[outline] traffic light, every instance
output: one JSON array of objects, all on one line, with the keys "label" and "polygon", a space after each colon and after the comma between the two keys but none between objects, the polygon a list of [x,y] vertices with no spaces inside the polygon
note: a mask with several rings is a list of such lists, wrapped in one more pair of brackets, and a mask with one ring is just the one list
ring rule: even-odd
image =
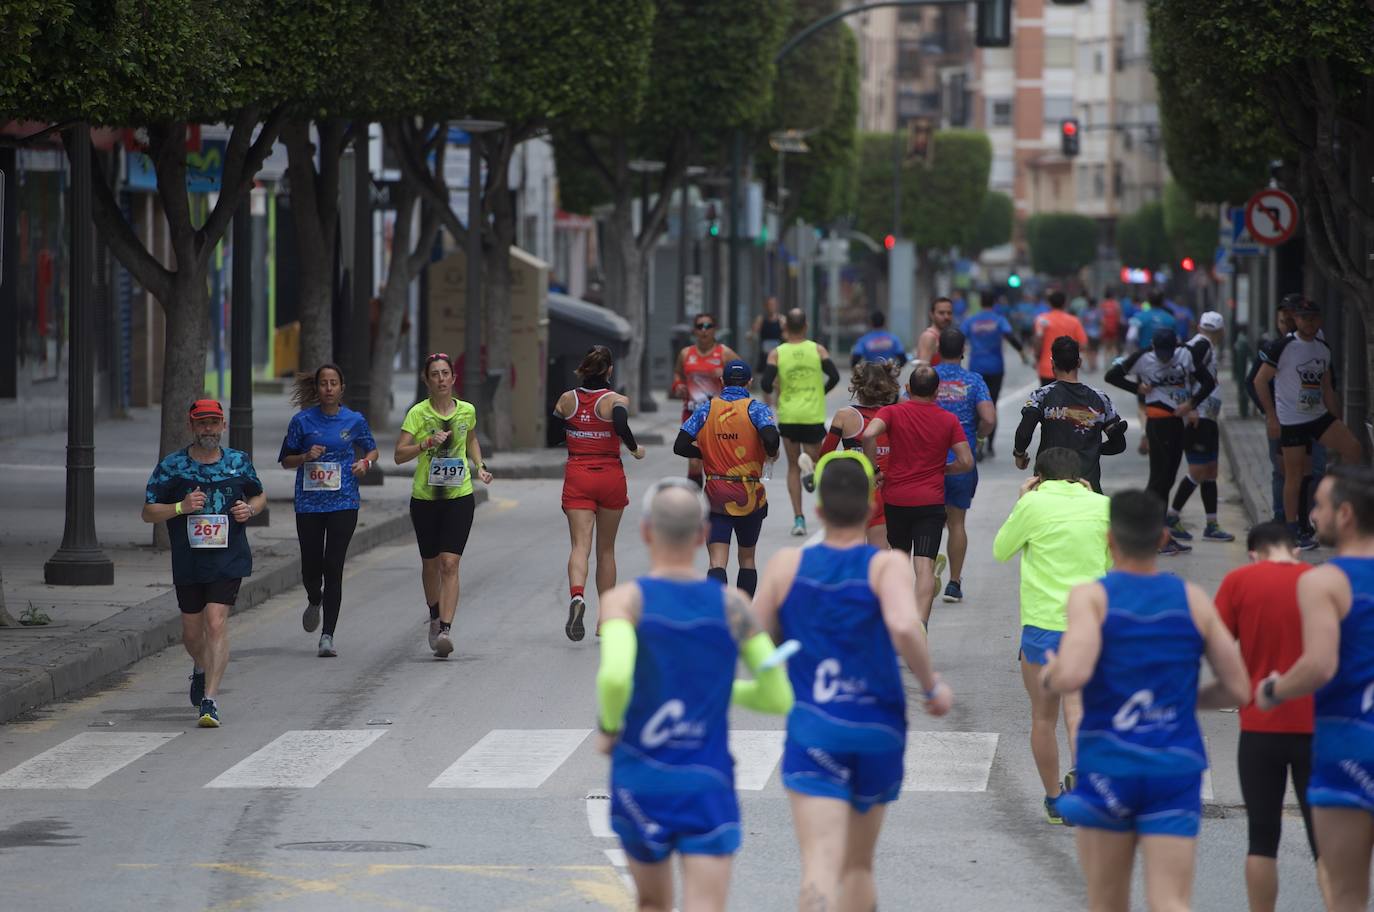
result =
[{"label": "traffic light", "polygon": [[999,48],[1010,47],[1012,42],[1011,22],[1012,0],[978,0],[976,10],[976,30],[975,43],[978,48]]},{"label": "traffic light", "polygon": [[1184,257],[1180,264],[1182,269],[1187,272],[1195,271],[1196,265],[1194,258],[1190,257]]},{"label": "traffic light", "polygon": [[1021,287],[1022,283],[1022,280],[1018,273],[1014,272],[1009,275],[1007,282],[1008,287],[1015,289]]},{"label": "traffic light", "polygon": [[1066,157],[1076,157],[1079,153],[1080,126],[1077,118],[1068,118],[1061,121],[1061,152]]},{"label": "traffic light", "polygon": [[926,116],[916,116],[909,121],[908,129],[907,161],[921,164],[928,167],[932,164],[934,151],[933,132],[934,127],[932,119]]},{"label": "traffic light", "polygon": [[894,234],[888,234],[884,236],[883,242],[885,249],[890,250],[894,249],[896,241]]},{"label": "traffic light", "polygon": [[712,238],[720,236],[719,213],[716,205],[713,201],[706,206],[705,217],[707,225],[707,232]]}]

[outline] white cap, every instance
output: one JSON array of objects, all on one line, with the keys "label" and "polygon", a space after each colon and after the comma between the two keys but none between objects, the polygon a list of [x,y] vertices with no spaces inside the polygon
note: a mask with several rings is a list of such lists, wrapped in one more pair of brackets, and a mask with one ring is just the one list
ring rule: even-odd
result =
[{"label": "white cap", "polygon": [[1213,311],[1209,311],[1202,314],[1199,321],[1199,325],[1201,329],[1211,331],[1220,330],[1224,328],[1224,318],[1219,312]]}]

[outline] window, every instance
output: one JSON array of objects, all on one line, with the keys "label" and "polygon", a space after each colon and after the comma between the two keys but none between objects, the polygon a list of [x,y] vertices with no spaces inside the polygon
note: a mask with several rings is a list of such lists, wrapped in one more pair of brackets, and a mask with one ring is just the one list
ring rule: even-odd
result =
[{"label": "window", "polygon": [[1044,46],[1044,67],[1049,68],[1061,68],[1072,69],[1074,65],[1074,39],[1070,36],[1046,36]]},{"label": "window", "polygon": [[1012,101],[1008,99],[989,99],[987,120],[990,127],[1008,127],[1012,125]]},{"label": "window", "polygon": [[991,165],[989,182],[991,187],[1008,189],[1014,185],[1014,159],[1009,156],[994,156]]},{"label": "window", "polygon": [[1103,73],[1105,69],[1104,51],[1096,49],[1093,53],[1093,72],[1097,74]]},{"label": "window", "polygon": [[1105,165],[1099,164],[1094,166],[1092,180],[1092,194],[1094,199],[1104,199],[1106,192],[1106,174]]},{"label": "window", "polygon": [[1074,109],[1073,98],[1066,96],[1045,96],[1044,101],[1044,123],[1058,127],[1062,120],[1074,117]]}]

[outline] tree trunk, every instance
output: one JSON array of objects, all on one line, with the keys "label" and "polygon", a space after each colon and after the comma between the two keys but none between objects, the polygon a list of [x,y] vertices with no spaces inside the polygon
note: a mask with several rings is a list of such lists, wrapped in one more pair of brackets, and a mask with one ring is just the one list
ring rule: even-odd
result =
[{"label": "tree trunk", "polygon": [[644,341],[645,304],[644,299],[644,260],[639,251],[632,225],[630,190],[626,187],[617,193],[611,216],[606,225],[606,242],[603,251],[606,270],[605,299],[608,306],[631,324],[631,337],[627,354],[617,366],[616,376],[620,378],[622,392],[628,397],[631,414],[638,414],[641,388],[641,364],[645,348]]},{"label": "tree trunk", "polygon": [[159,458],[189,444],[188,409],[193,402],[204,395],[206,362],[209,334],[209,295],[205,269],[183,268],[177,271],[173,283],[172,298],[164,303],[165,322],[163,383],[159,449]]},{"label": "tree trunk", "polygon": [[335,237],[338,229],[339,209],[338,165],[343,146],[344,129],[341,120],[325,119],[317,123],[319,163],[317,170],[315,144],[310,141],[310,120],[291,121],[282,129],[282,139],[287,148],[292,215],[298,262],[300,330],[300,369],[312,370],[320,364],[334,360],[333,319],[333,292],[335,273]]},{"label": "tree trunk", "polygon": [[[486,313],[487,357],[488,370],[500,374],[486,426],[497,451],[513,447],[514,433],[511,332],[512,328],[511,305],[512,274],[510,268],[510,250],[515,240],[515,215],[513,201],[503,185],[489,188],[492,216],[492,242],[483,244],[484,266],[483,282]],[[520,365],[526,369],[534,366]]]},{"label": "tree trunk", "polygon": [[0,571],[0,627],[12,627],[19,626],[17,621],[13,616],[8,613],[4,594],[3,579],[3,571]]},{"label": "tree trunk", "polygon": [[379,425],[392,411],[393,364],[407,304],[410,285],[428,258],[439,227],[439,219],[432,207],[422,204],[418,236],[414,229],[413,217],[418,194],[413,186],[403,180],[399,190],[396,225],[393,237],[390,267],[381,298],[381,310],[371,372],[372,414]]}]

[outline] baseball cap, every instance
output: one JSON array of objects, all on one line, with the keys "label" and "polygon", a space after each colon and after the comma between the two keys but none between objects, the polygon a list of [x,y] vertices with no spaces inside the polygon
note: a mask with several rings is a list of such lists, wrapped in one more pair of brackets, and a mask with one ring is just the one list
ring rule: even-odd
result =
[{"label": "baseball cap", "polygon": [[192,404],[189,410],[190,418],[194,419],[214,417],[224,419],[223,409],[218,401],[211,399],[199,399]]},{"label": "baseball cap", "polygon": [[1277,309],[1282,310],[1295,310],[1305,302],[1304,296],[1300,293],[1291,293],[1284,296],[1277,305]]},{"label": "baseball cap", "polygon": [[1320,315],[1321,311],[1318,305],[1313,301],[1304,297],[1296,305],[1293,309],[1293,314],[1301,316],[1315,316]]},{"label": "baseball cap", "polygon": [[1199,320],[1199,325],[1201,329],[1212,331],[1224,329],[1224,317],[1218,312],[1213,311],[1203,312]]},{"label": "baseball cap", "polygon": [[752,379],[752,371],[748,363],[739,359],[728,362],[723,371],[723,380],[726,385],[737,386],[743,386]]}]

